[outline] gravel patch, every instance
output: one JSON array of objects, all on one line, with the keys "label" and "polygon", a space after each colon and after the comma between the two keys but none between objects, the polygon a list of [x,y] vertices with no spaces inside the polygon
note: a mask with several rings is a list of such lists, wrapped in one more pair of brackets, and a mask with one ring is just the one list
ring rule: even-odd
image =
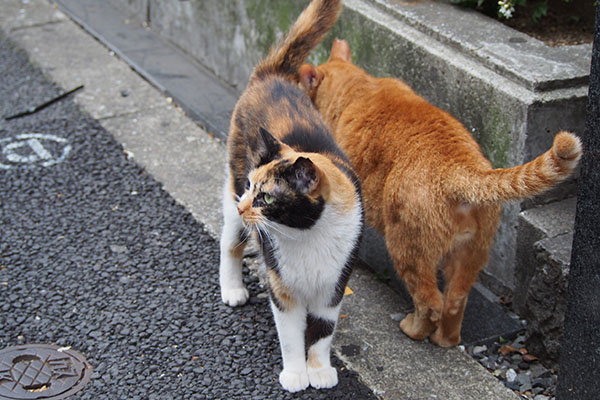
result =
[{"label": "gravel patch", "polygon": [[553,400],[558,377],[556,371],[545,367],[538,358],[528,352],[525,342],[526,338],[523,333],[512,340],[506,340],[501,338],[489,345],[468,346],[460,348],[475,359],[506,386],[524,399],[543,400]]}]

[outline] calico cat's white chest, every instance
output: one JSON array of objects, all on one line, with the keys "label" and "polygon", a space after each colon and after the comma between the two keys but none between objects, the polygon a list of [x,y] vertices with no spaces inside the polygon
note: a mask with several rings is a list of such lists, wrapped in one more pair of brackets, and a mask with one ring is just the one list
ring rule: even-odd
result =
[{"label": "calico cat's white chest", "polygon": [[340,276],[354,249],[358,244],[361,226],[361,207],[357,204],[354,208],[342,215],[330,206],[326,206],[319,220],[311,229],[305,230],[294,229],[280,225],[271,232],[277,243],[276,256],[278,263],[279,273],[284,284],[297,296],[304,299],[308,303],[313,301],[326,302],[330,299],[338,283]]}]

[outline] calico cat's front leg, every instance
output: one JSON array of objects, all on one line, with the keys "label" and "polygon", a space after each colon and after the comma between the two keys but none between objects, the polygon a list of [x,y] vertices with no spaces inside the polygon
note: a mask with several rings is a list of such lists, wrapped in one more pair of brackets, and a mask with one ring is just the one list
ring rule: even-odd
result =
[{"label": "calico cat's front leg", "polygon": [[219,274],[221,294],[223,302],[231,306],[237,306],[245,304],[249,297],[249,293],[243,282],[242,269],[242,259],[247,237],[244,236],[244,228],[228,184],[226,183],[223,196],[223,210],[224,222],[220,244],[220,265]]},{"label": "calico cat's front leg", "polygon": [[305,307],[295,304],[292,306],[282,306],[277,300],[272,298],[271,305],[277,330],[282,354],[283,368],[279,377],[280,383],[284,389],[291,392],[295,392],[306,389],[309,384],[309,379],[306,366],[304,334],[306,326],[306,311]]},{"label": "calico cat's front leg", "polygon": [[305,334],[306,345],[308,349],[307,356],[307,368],[309,380],[311,386],[318,389],[335,387],[338,382],[337,372],[335,368],[331,366],[330,357],[331,345],[341,305],[334,307],[325,307],[315,310],[310,310],[307,316],[306,335]]}]

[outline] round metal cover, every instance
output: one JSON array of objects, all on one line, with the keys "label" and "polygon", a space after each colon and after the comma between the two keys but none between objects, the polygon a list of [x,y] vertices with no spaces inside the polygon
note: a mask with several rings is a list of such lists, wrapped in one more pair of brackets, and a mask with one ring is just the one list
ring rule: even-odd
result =
[{"label": "round metal cover", "polygon": [[63,399],[81,390],[90,379],[92,368],[83,355],[73,350],[54,345],[36,344],[7,347],[0,351],[0,399],[20,400],[31,399]]}]

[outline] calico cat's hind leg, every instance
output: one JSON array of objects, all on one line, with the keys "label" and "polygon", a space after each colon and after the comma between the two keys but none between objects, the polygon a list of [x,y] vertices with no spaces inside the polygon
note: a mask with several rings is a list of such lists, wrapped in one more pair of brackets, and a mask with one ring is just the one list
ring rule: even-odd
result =
[{"label": "calico cat's hind leg", "polygon": [[331,345],[341,304],[335,307],[325,307],[319,310],[310,310],[307,316],[306,336],[307,356],[307,367],[310,385],[316,389],[329,388],[336,386],[338,382],[337,370],[332,366],[330,361]]},{"label": "calico cat's hind leg", "polygon": [[231,306],[237,306],[245,304],[249,297],[249,293],[243,282],[242,269],[242,258],[247,239],[244,228],[231,192],[229,183],[226,183],[223,196],[223,206],[224,222],[220,244],[220,263],[219,274],[221,294],[223,302]]}]

